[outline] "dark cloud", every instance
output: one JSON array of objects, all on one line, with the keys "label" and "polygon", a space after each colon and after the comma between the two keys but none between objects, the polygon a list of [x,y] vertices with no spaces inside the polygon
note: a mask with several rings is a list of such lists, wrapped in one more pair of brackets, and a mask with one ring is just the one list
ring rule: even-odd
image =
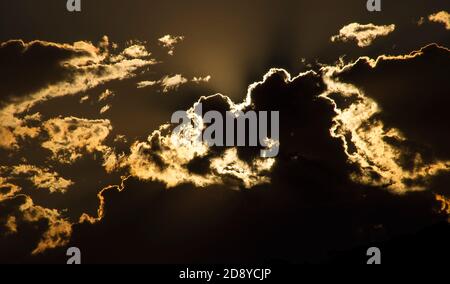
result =
[{"label": "dark cloud", "polygon": [[[132,178],[126,181],[124,190],[120,192],[113,188],[102,193],[105,200],[104,219],[92,225],[86,223],[75,226],[71,245],[84,246],[86,262],[159,263],[288,262],[319,262],[331,260],[341,251],[370,242],[387,240],[393,236],[414,232],[423,227],[446,218],[438,212],[439,206],[431,192],[415,192],[402,196],[397,196],[382,188],[363,185],[350,180],[349,175],[353,168],[348,162],[339,139],[331,137],[329,130],[333,124],[334,110],[332,104],[319,95],[326,89],[320,75],[312,72],[291,79],[284,70],[274,70],[269,73],[263,82],[254,87],[251,92],[252,104],[250,108],[256,110],[279,110],[281,114],[281,151],[271,175],[272,183],[240,191],[230,190],[230,184],[208,186],[201,190],[189,184],[178,185],[166,191],[164,183],[139,181]],[[203,99],[205,109],[228,110],[229,106],[222,95]],[[205,174],[209,165],[206,160],[200,161],[193,159],[196,174]],[[238,151],[242,159],[250,160],[259,152],[244,147]]]},{"label": "dark cloud", "polygon": [[[407,172],[412,173],[405,176],[405,184],[409,187],[431,182],[429,176],[443,175],[448,177],[449,159],[448,145],[450,141],[447,129],[447,114],[449,105],[447,76],[450,64],[449,49],[432,44],[408,55],[402,56],[381,56],[375,61],[364,57],[346,68],[336,76],[340,81],[355,84],[366,96],[372,98],[377,104],[380,111],[373,115],[371,124],[382,120],[384,132],[394,129],[399,130],[399,135],[386,135],[383,139],[386,144],[394,147],[398,153],[396,163]],[[433,189],[440,193],[448,193],[447,187],[444,183],[439,186],[433,181]],[[442,176],[439,180],[446,180]]]},{"label": "dark cloud", "polygon": [[0,69],[0,87],[1,101],[10,100],[12,96],[16,97],[30,94],[46,86],[60,81],[67,78],[71,74],[71,70],[64,66],[62,63],[74,58],[91,56],[88,50],[68,45],[57,44],[41,41],[34,41],[27,43],[21,40],[11,40],[0,44],[0,63],[2,67]]},{"label": "dark cloud", "polygon": [[379,26],[372,24],[366,24],[352,23],[343,27],[339,32],[339,34],[331,37],[331,42],[340,41],[347,42],[352,40],[356,42],[359,47],[365,47],[370,46],[375,39],[379,37],[386,36],[393,32],[395,29],[395,24],[389,25]]},{"label": "dark cloud", "polygon": [[379,116],[385,122],[387,127],[395,127],[399,129],[410,139],[433,148],[436,155],[441,159],[449,160],[450,156],[449,148],[450,138],[447,128],[447,112],[450,105],[450,99],[448,95],[448,75],[450,71],[450,52],[447,48],[432,44],[408,56],[402,57],[380,57],[377,61],[375,66],[371,66],[372,61],[365,59],[360,59],[356,64],[339,74],[339,78],[345,82],[354,83],[379,104],[382,111]]}]

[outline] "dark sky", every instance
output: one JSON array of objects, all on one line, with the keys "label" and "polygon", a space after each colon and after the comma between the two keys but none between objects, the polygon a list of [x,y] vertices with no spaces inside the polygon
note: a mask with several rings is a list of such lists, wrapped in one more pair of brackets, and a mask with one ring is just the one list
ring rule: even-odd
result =
[{"label": "dark sky", "polygon": [[[276,1],[254,0],[206,1],[82,0],[82,12],[68,13],[63,0],[0,2],[0,263],[66,263],[66,248],[74,246],[81,248],[84,263],[317,263],[335,261],[363,262],[360,251],[374,244],[391,251],[385,262],[403,261],[402,256],[408,244],[417,242],[417,253],[433,263],[435,254],[448,252],[450,201],[449,105],[450,31],[444,23],[429,20],[429,15],[450,10],[450,2],[441,0],[382,1],[382,12],[367,12],[365,1]],[[269,168],[262,167],[272,161],[259,157],[260,147],[209,147],[205,150],[194,143],[186,148],[171,145],[172,125],[165,127],[174,111],[190,109],[195,102],[202,102],[205,110],[227,111],[245,99],[247,92],[252,103],[242,107],[244,111],[280,111],[280,152]],[[165,35],[184,36],[173,48],[174,56],[157,40]],[[357,27],[334,43],[330,39],[352,22]],[[371,41],[364,47],[358,46],[351,32]],[[396,28],[384,35],[372,35],[385,30],[394,24]]]}]

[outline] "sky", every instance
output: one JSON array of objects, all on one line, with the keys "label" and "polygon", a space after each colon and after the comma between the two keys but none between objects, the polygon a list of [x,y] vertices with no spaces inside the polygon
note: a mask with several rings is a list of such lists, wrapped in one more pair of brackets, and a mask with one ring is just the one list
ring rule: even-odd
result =
[{"label": "sky", "polygon": [[[82,251],[83,263],[318,263],[338,261],[360,261],[358,250],[374,244],[401,252],[406,244],[417,241],[418,250],[428,257],[447,251],[448,223],[450,219],[450,162],[448,121],[450,58],[450,4],[444,1],[382,1],[382,12],[368,12],[365,1],[180,1],[82,1],[82,12],[67,12],[65,1],[20,1],[0,2],[0,263],[66,263],[66,248],[77,247]],[[199,102],[205,111],[279,111],[279,154],[275,157],[261,157],[262,146],[210,146],[192,137],[205,130],[195,114]],[[185,110],[192,121],[181,133],[176,131],[170,117],[178,110]],[[387,262],[399,260],[393,252]]]}]

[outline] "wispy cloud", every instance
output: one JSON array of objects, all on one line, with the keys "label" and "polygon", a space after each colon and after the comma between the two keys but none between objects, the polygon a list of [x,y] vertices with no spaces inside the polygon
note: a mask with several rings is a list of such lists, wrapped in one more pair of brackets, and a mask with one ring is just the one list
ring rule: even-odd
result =
[{"label": "wispy cloud", "polygon": [[160,38],[159,39],[159,43],[164,47],[168,49],[168,54],[170,55],[174,55],[175,45],[184,40],[184,36],[176,36],[170,35],[166,35]]},{"label": "wispy cloud", "polygon": [[384,25],[378,26],[371,23],[367,24],[352,23],[345,26],[339,31],[339,34],[331,37],[331,41],[334,42],[339,41],[346,42],[354,40],[359,47],[366,47],[371,45],[375,39],[379,37],[386,36],[391,33],[395,30],[395,25]]}]

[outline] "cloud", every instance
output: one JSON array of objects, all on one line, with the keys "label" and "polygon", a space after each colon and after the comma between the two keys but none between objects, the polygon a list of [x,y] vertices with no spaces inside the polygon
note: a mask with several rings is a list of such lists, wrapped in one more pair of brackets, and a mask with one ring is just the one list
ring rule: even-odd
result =
[{"label": "cloud", "polygon": [[[202,122],[190,112],[192,123],[176,136],[170,125],[162,126],[145,140],[133,142],[131,154],[120,160],[126,171],[120,185],[106,186],[99,197],[100,206],[96,216],[84,215],[83,226],[78,227],[78,236],[92,247],[97,258],[105,248],[115,247],[116,242],[122,242],[120,254],[92,260],[100,262],[131,262],[141,259],[150,262],[194,262],[199,260],[207,262],[247,261],[255,262],[261,259],[281,258],[296,262],[314,262],[318,250],[328,253],[349,249],[357,242],[367,243],[407,232],[414,232],[426,225],[443,219],[444,213],[437,212],[436,205],[442,206],[431,191],[409,192],[400,196],[382,186],[361,183],[348,177],[360,167],[351,162],[344,151],[341,139],[329,133],[336,122],[335,104],[342,110],[364,98],[344,97],[343,86],[332,86],[334,80],[350,84],[343,76],[324,83],[324,73],[312,71],[293,76],[283,69],[271,69],[260,82],[250,85],[243,103],[234,103],[227,96],[219,95],[200,98],[204,111],[211,110],[222,112],[232,109],[251,110],[278,110],[280,114],[280,152],[276,159],[254,161],[260,150],[246,147],[205,147],[195,139]],[[105,224],[114,224],[121,219],[120,227],[106,245],[102,236],[111,232],[111,227]],[[376,81],[372,74],[356,68],[357,74],[368,81]],[[329,94],[331,99],[320,95],[333,87],[340,94]],[[202,254],[192,253],[191,247],[201,247]],[[409,61],[398,61],[405,69],[410,69]],[[138,225],[143,234],[130,234]],[[423,75],[431,70],[412,68]],[[262,255],[257,253],[263,245],[267,248]],[[271,182],[254,183],[255,178]],[[100,242],[105,246],[99,249],[94,245]],[[94,234],[90,223],[96,223]],[[380,60],[377,68],[387,62]],[[360,90],[359,83],[350,82]],[[266,247],[268,239],[274,245]],[[398,82],[409,82],[402,77]],[[179,235],[185,236],[180,244]],[[382,135],[374,130],[373,135]],[[366,92],[367,97],[374,93]],[[381,90],[387,95],[392,93]]]},{"label": "cloud", "polygon": [[424,17],[420,17],[417,22],[418,27],[419,26],[422,26],[424,24],[425,20],[425,18]]},{"label": "cloud", "polygon": [[107,89],[102,93],[100,95],[98,101],[100,102],[112,97],[115,95],[113,92],[108,89]]},{"label": "cloud", "polygon": [[[11,73],[17,77],[10,78],[11,74],[7,73],[0,80],[5,82],[4,93],[8,94],[12,93],[12,84],[20,86],[17,78],[28,80],[20,73],[25,71],[25,76],[34,77],[28,86],[34,86],[20,91],[21,96],[13,95],[14,100],[6,99],[0,109],[0,131],[3,135],[0,141],[0,147],[12,149],[18,147],[18,137],[37,137],[37,129],[27,127],[24,122],[18,116],[37,104],[53,98],[76,94],[112,80],[120,80],[134,76],[134,72],[139,68],[155,64],[154,60],[148,57],[150,53],[145,52],[145,47],[135,45],[125,49],[125,53],[118,55],[112,55],[88,42],[77,42],[72,45],[35,41],[28,43],[21,41],[10,41],[0,45],[0,61],[8,61],[6,68],[14,69]],[[57,68],[51,67],[43,73],[48,74],[46,78],[43,74],[36,76],[26,73],[36,69],[45,69],[49,63],[57,64]],[[44,57],[35,62],[38,56]]]},{"label": "cloud", "polygon": [[[104,156],[105,170],[113,171],[107,167],[116,163],[111,161],[113,150],[102,144],[113,128],[109,120],[91,120],[72,116],[52,118],[42,122],[42,115],[36,112],[32,113],[30,109],[51,99],[85,92],[107,82],[133,77],[138,69],[156,63],[143,45],[135,44],[118,53],[109,53],[109,39],[105,37],[97,46],[85,41],[72,44],[62,44],[39,41],[26,43],[22,41],[8,41],[0,45],[0,60],[2,67],[0,79],[2,94],[0,101],[0,146],[12,156],[17,156],[16,151],[29,151],[21,148],[20,142],[26,138],[36,138],[31,143],[41,143],[42,148],[50,150],[54,159],[61,163],[70,164],[82,157],[85,153],[100,152]],[[61,209],[51,209],[34,203],[30,194],[35,194],[32,188],[47,189],[49,193],[64,193],[75,184],[72,180],[64,178],[48,167],[25,164],[27,158],[23,157],[20,164],[0,167],[0,207],[3,208],[0,217],[0,225],[4,226],[6,235],[32,234],[29,240],[39,237],[31,253],[38,254],[50,249],[67,245],[72,232],[72,223],[64,217]],[[99,101],[103,101],[114,95],[107,90],[99,96]],[[22,189],[23,182],[28,180],[33,186]],[[49,196],[44,203],[54,203]],[[86,101],[90,95],[85,95],[80,102]],[[38,201],[42,202],[41,193],[37,193]],[[10,164],[18,162],[8,158]],[[27,195],[21,194],[23,190]]]},{"label": "cloud", "polygon": [[[10,198],[14,196],[22,190],[20,187],[12,183],[10,183],[8,178],[0,176],[0,202],[1,202]],[[2,171],[2,175],[4,171],[4,169],[3,168]]]},{"label": "cloud", "polygon": [[110,121],[102,119],[90,120],[82,118],[70,117],[66,117],[64,118],[57,118],[51,119],[43,123],[43,127],[49,136],[48,140],[43,142],[41,146],[53,152],[53,159],[54,159],[62,163],[71,163],[81,157],[84,151],[91,153],[95,151],[104,152],[108,150],[108,147],[102,144],[109,134],[112,128]]},{"label": "cloud", "polygon": [[[151,250],[165,255],[168,250],[159,248],[162,243],[176,244],[178,239],[173,241],[166,237],[178,234],[193,236],[187,240],[189,246],[204,245],[209,240],[224,250],[207,256],[202,255],[203,259],[236,259],[228,254],[233,233],[251,227],[247,243],[238,237],[241,250],[257,242],[257,247],[267,241],[267,234],[280,241],[278,247],[265,255],[297,255],[298,251],[321,249],[325,251],[334,250],[358,231],[373,236],[385,227],[397,232],[403,232],[397,225],[402,224],[412,230],[421,222],[408,222],[416,216],[429,220],[443,215],[432,211],[438,201],[433,192],[414,192],[429,188],[431,179],[443,172],[439,159],[429,159],[422,150],[408,146],[412,141],[402,127],[393,127],[381,114],[388,109],[378,95],[395,93],[402,98],[410,94],[408,86],[404,91],[380,89],[376,92],[359,81],[379,85],[380,80],[373,72],[383,68],[389,78],[396,78],[390,72],[411,76],[406,70],[417,72],[417,76],[426,76],[426,87],[432,86],[431,77],[440,77],[439,73],[446,64],[445,60],[439,66],[431,57],[442,61],[442,47],[428,47],[404,56],[381,56],[377,59],[363,58],[343,66],[326,66],[318,73],[311,71],[294,76],[282,69],[272,69],[259,81],[250,85],[243,102],[235,104],[229,97],[219,94],[201,98],[187,111],[191,121],[180,133],[174,133],[171,124],[163,125],[144,141],[135,141],[130,148],[130,153],[119,157],[111,153],[108,168],[126,170],[121,184],[104,187],[98,195],[100,205],[95,218],[85,213],[80,219],[80,223],[112,222],[120,217],[132,229],[136,219],[148,213],[147,209],[127,214],[123,214],[123,207],[152,208],[152,216],[163,214],[172,220],[171,226],[162,228],[158,217],[144,220],[150,231],[157,230],[160,234],[149,233],[152,245]],[[280,111],[280,155],[275,159],[258,159],[259,149],[209,147],[196,139],[204,127],[202,119],[195,114],[196,105],[201,102],[206,110],[276,110]],[[298,216],[318,216],[321,226],[317,226],[314,218],[314,232],[305,237],[311,224]],[[224,237],[216,236],[203,239],[202,235],[220,224]],[[194,258],[176,250],[170,259],[185,260]],[[140,239],[132,237],[125,247],[138,246]],[[405,166],[405,157],[414,157],[412,167]],[[312,243],[302,241],[314,239],[319,235],[321,241]],[[129,234],[123,233],[118,239],[130,239]],[[285,217],[290,226],[280,226]],[[428,63],[419,68],[413,62]],[[398,82],[410,82],[399,75]],[[252,189],[240,192],[232,190],[245,188]],[[154,255],[155,262],[163,258],[159,255]],[[275,230],[264,230],[269,226]]]},{"label": "cloud", "polygon": [[49,249],[66,245],[72,233],[72,225],[68,221],[61,217],[61,213],[54,209],[50,209],[35,205],[30,197],[26,196],[25,201],[19,208],[22,214],[21,219],[22,221],[31,223],[41,221],[39,220],[44,220],[48,222],[48,229],[43,234],[39,242],[36,247],[32,252],[32,254],[36,254],[41,253]]},{"label": "cloud", "polygon": [[97,195],[99,202],[99,206],[97,212],[97,217],[93,217],[86,213],[84,213],[80,216],[79,221],[80,224],[85,223],[95,224],[97,222],[103,219],[105,215],[105,200],[104,193],[109,190],[117,190],[118,192],[122,192],[125,188],[124,184],[126,180],[130,178],[130,176],[122,176],[120,185],[110,185],[103,188],[99,191]]},{"label": "cloud", "polygon": [[148,52],[144,46],[139,44],[136,44],[132,45],[123,50],[122,55],[133,58],[144,58],[150,56],[151,54],[152,53]]},{"label": "cloud", "polygon": [[450,30],[450,15],[448,12],[444,11],[441,11],[431,15],[428,17],[429,21],[443,24],[447,30]]},{"label": "cloud", "polygon": [[100,114],[102,114],[108,111],[111,107],[110,105],[107,105],[103,106],[100,110]]},{"label": "cloud", "polygon": [[[11,135],[5,134],[5,145],[22,145],[21,151],[28,151],[27,143],[19,144],[26,137],[38,138],[28,142],[48,150],[24,157],[17,166],[15,159],[23,152],[6,151],[2,158],[9,166],[0,168],[0,191],[0,224],[8,235],[27,234],[28,243],[34,243],[33,254],[68,245],[73,231],[75,243],[81,241],[96,252],[98,237],[111,233],[111,225],[121,219],[121,230],[109,240],[102,240],[102,247],[114,246],[120,239],[123,251],[143,244],[133,240],[144,240],[155,253],[150,255],[153,262],[166,257],[167,249],[164,244],[172,247],[170,259],[191,259],[176,246],[179,239],[170,237],[184,234],[188,247],[201,247],[214,253],[201,256],[221,259],[236,259],[236,251],[229,251],[230,244],[239,243],[239,249],[256,249],[271,239],[280,241],[266,252],[269,257],[285,256],[295,260],[301,251],[310,250],[334,251],[356,235],[373,235],[374,227],[400,232],[396,225],[415,220],[405,225],[409,230],[443,215],[432,208],[443,201],[434,196],[443,187],[432,182],[446,172],[448,147],[446,135],[439,132],[442,142],[436,142],[433,135],[425,135],[416,118],[422,116],[431,129],[445,129],[445,121],[434,96],[445,103],[441,79],[447,68],[446,53],[439,47],[429,47],[406,56],[382,56],[377,59],[363,58],[344,66],[325,66],[322,70],[310,71],[294,76],[282,69],[271,69],[258,81],[249,86],[241,101],[236,102],[221,94],[196,98],[193,103],[182,101],[192,122],[176,133],[173,125],[165,124],[155,128],[147,138],[129,138],[130,144],[114,131],[110,120],[81,118],[69,115],[49,119],[44,109],[42,117],[29,107],[18,108],[24,101],[32,107],[59,96],[49,92],[45,97],[34,97],[35,93],[61,83],[78,85],[77,80],[89,78],[98,82],[83,89],[81,85],[72,91],[56,88],[61,96],[87,91],[101,84],[134,76],[141,67],[151,63],[150,53],[136,44],[115,55],[109,52],[109,39],[95,46],[86,42],[77,44],[83,55],[77,52],[59,61],[68,73],[50,84],[24,93],[14,101],[2,100],[7,120],[0,123]],[[270,141],[280,145],[279,157],[269,159],[260,158],[260,147],[222,147],[208,146],[197,138],[206,125],[195,111],[200,102],[206,110],[227,111],[280,111],[280,141]],[[210,76],[185,78],[179,74],[163,77],[157,81],[140,81],[137,88],[158,84],[167,92],[189,82],[198,84],[210,81]],[[82,156],[94,152],[102,155],[103,160],[94,162],[103,175],[93,177]],[[389,119],[392,113],[401,118],[405,104],[416,129]],[[433,121],[429,112],[415,113],[416,104],[438,108],[434,117],[443,122]],[[120,76],[99,77],[117,67],[128,69]],[[417,84],[427,87],[430,102],[419,96]],[[144,219],[145,236],[130,233]],[[33,190],[33,186],[60,194],[48,194],[45,200],[40,197],[43,191]],[[97,197],[80,206],[79,195]],[[98,101],[106,101],[112,93],[107,90],[98,97]],[[221,235],[210,236],[211,228],[220,228]],[[25,180],[32,183],[31,190],[21,185]],[[437,152],[428,154],[427,145],[431,145]],[[98,114],[96,107],[85,116]],[[380,69],[386,72],[387,79],[378,74]],[[219,250],[208,250],[209,242]],[[398,104],[388,100],[402,97]],[[311,246],[309,239],[321,238]],[[83,181],[73,178],[78,174],[83,175]],[[67,190],[76,184],[81,190]],[[93,68],[89,71],[80,71],[88,66]],[[69,204],[59,201],[61,195]],[[95,89],[89,95],[99,94]],[[406,193],[398,196],[389,193]],[[443,191],[439,196],[448,197]],[[89,107],[76,105],[81,109]]]},{"label": "cloud", "polygon": [[[142,180],[154,180],[163,182],[169,188],[185,183],[191,183],[198,187],[205,187],[209,185],[226,183],[228,179],[232,179],[238,182],[237,185],[239,189],[239,184],[246,188],[249,188],[258,184],[269,182],[269,179],[263,173],[269,170],[275,161],[270,158],[270,162],[264,166],[264,158],[255,158],[253,165],[241,160],[237,155],[236,149],[229,149],[221,155],[214,157],[209,156],[210,153],[209,148],[203,141],[199,141],[197,137],[201,134],[203,127],[203,120],[194,113],[195,106],[188,110],[189,117],[192,119],[192,124],[184,126],[180,133],[172,132],[171,125],[164,125],[158,130],[151,134],[146,142],[135,142],[130,149],[131,153],[123,163],[122,166],[127,166],[131,176],[136,177]],[[189,170],[189,165],[198,159],[203,159],[210,160],[207,166],[206,173],[196,173]]]},{"label": "cloud", "polygon": [[[233,188],[249,188],[262,184],[270,182],[268,174],[275,163],[276,159],[261,158],[258,151],[246,160],[242,159],[236,148],[224,149],[212,149],[204,142],[198,139],[205,126],[202,118],[196,113],[200,103],[206,112],[209,108],[225,112],[230,111],[235,112],[252,106],[252,92],[258,86],[264,84],[266,80],[278,72],[287,72],[273,68],[264,76],[263,80],[249,86],[244,102],[236,105],[229,97],[219,94],[201,98],[187,110],[187,114],[192,123],[182,126],[180,132],[173,132],[174,125],[168,124],[161,125],[159,129],[155,131],[143,142],[137,141],[132,144],[129,155],[118,158],[114,153],[107,156],[104,166],[109,169],[128,168],[130,176],[143,180],[160,181],[170,188],[186,183],[192,184],[198,187],[204,187],[216,184],[233,184]],[[172,83],[167,84],[170,86],[181,81],[181,75],[176,75]],[[197,169],[197,164],[202,164],[201,170]],[[288,77],[286,82],[292,79]],[[296,78],[304,76],[300,75]]]},{"label": "cloud", "polygon": [[[386,187],[396,193],[427,189],[433,177],[450,170],[450,162],[447,151],[440,153],[436,152],[437,157],[431,157],[416,144],[430,145],[437,151],[442,143],[447,143],[441,134],[435,139],[426,133],[431,128],[435,131],[439,127],[434,118],[427,122],[427,105],[433,105],[434,100],[442,101],[445,96],[442,87],[445,82],[445,71],[448,67],[438,68],[436,64],[449,64],[441,61],[448,57],[448,50],[436,45],[430,45],[408,55],[400,56],[380,56],[375,60],[365,57],[344,66],[324,68],[324,79],[327,85],[327,90],[322,96],[333,102],[336,114],[331,132],[331,136],[339,138],[343,141],[344,149],[350,161],[360,166],[360,173],[353,173],[352,177],[355,181],[376,186]],[[378,82],[386,82],[388,78],[400,80],[397,82],[411,82],[409,86],[397,88]],[[414,87],[414,83],[420,78],[420,88]],[[342,106],[342,99],[351,102]],[[408,106],[408,111],[404,112],[405,106]],[[440,113],[436,108],[433,113]],[[442,116],[447,111],[442,110]]]},{"label": "cloud", "polygon": [[205,83],[210,81],[211,77],[212,76],[208,75],[204,77],[194,77],[192,80],[192,82],[200,84],[198,83]]},{"label": "cloud", "polygon": [[58,192],[63,194],[68,188],[74,184],[73,181],[60,177],[58,173],[53,172],[46,168],[40,168],[36,166],[30,165],[26,165],[22,164],[13,167],[11,173],[13,175],[25,175],[37,188],[48,189],[52,193]]},{"label": "cloud", "polygon": [[[144,88],[156,85],[157,84],[161,85],[163,88],[163,93],[166,93],[170,91],[177,90],[180,86],[185,84],[189,82],[189,80],[181,75],[182,74],[176,74],[171,76],[167,75],[157,81],[142,81],[137,83],[137,88]],[[190,81],[196,84],[205,83],[209,82],[211,78],[210,74],[209,76],[201,77],[193,77]]]},{"label": "cloud", "polygon": [[87,95],[84,96],[80,98],[80,103],[83,103],[89,99],[89,96]]},{"label": "cloud", "polygon": [[0,138],[1,136],[0,143],[0,147],[5,148],[11,148],[12,146],[17,144],[17,139],[13,132],[9,129],[4,127],[0,127]]},{"label": "cloud", "polygon": [[7,214],[4,218],[5,222],[3,223],[5,227],[4,234],[12,235],[20,233],[26,224],[34,224],[33,230],[34,232],[41,231],[41,235],[31,253],[34,255],[42,253],[47,250],[66,245],[69,241],[72,231],[72,224],[62,217],[61,213],[55,209],[51,209],[36,205],[34,203],[30,196],[20,194],[1,202],[0,206]]},{"label": "cloud", "polygon": [[371,45],[375,39],[382,36],[386,36],[391,33],[395,30],[395,24],[378,26],[371,23],[367,24],[352,23],[345,26],[339,31],[339,35],[332,36],[330,41],[334,42],[338,41],[347,42],[352,40],[356,41],[359,47],[366,47]]},{"label": "cloud", "polygon": [[159,43],[164,47],[168,49],[168,54],[170,55],[174,55],[174,53],[175,45],[184,40],[184,36],[176,36],[170,35],[166,35],[158,39]]},{"label": "cloud", "polygon": [[435,197],[438,202],[441,202],[441,206],[440,211],[444,213],[449,215],[449,217],[448,221],[450,222],[450,198],[446,198],[445,196],[438,194],[436,194]]},{"label": "cloud", "polygon": [[17,228],[16,217],[14,216],[9,216],[7,219],[5,226],[9,233],[17,233]]},{"label": "cloud", "polygon": [[180,74],[176,74],[171,76],[167,75],[157,81],[142,81],[137,83],[137,88],[144,88],[152,86],[159,84],[162,88],[162,92],[164,93],[168,93],[168,92],[177,90],[180,86],[185,84],[189,81],[188,80]]}]

